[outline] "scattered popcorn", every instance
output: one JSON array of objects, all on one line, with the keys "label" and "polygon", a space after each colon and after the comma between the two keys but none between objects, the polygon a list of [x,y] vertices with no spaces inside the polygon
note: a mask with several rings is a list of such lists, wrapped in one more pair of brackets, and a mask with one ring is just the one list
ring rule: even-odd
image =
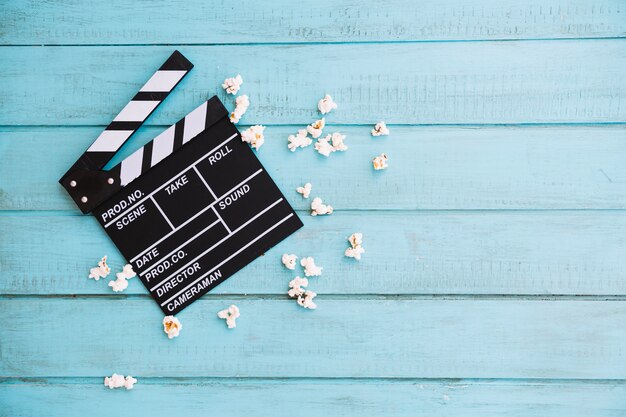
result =
[{"label": "scattered popcorn", "polygon": [[126,376],[125,378],[124,387],[128,390],[129,390],[133,389],[134,385],[135,384],[137,383],[137,379],[132,377],[133,376]]},{"label": "scattered popcorn", "polygon": [[331,153],[335,151],[335,150],[331,143],[330,142],[332,135],[328,135],[324,138],[319,138],[315,144],[314,147],[316,151],[322,155],[328,157]]},{"label": "scattered popcorn", "polygon": [[290,254],[283,254],[282,257],[282,262],[287,269],[294,270],[296,265],[297,256],[294,254],[288,255]]},{"label": "scattered popcorn", "polygon": [[246,112],[250,104],[249,99],[247,95],[241,95],[236,98],[236,106],[234,110],[230,115],[230,119],[232,123],[238,123],[240,119]]},{"label": "scattered popcorn", "polygon": [[264,141],[264,133],[265,126],[259,125],[254,125],[242,132],[241,135],[242,141],[250,144],[253,148],[257,150],[263,145]]},{"label": "scattered popcorn", "polygon": [[131,278],[136,276],[136,274],[133,270],[132,265],[128,264],[124,266],[122,271],[117,273],[116,274],[117,279],[108,283],[108,285],[112,288],[114,292],[120,292],[124,290],[129,286],[127,280]]},{"label": "scattered popcorn", "polygon": [[164,331],[168,336],[169,339],[179,336],[180,330],[182,330],[182,325],[178,319],[171,315],[164,317],[163,321],[163,325]]},{"label": "scattered popcorn", "polygon": [[390,132],[386,125],[384,121],[381,121],[376,124],[374,128],[371,132],[372,136],[377,136],[388,135],[391,133]]},{"label": "scattered popcorn", "polygon": [[300,129],[296,135],[289,135],[288,140],[289,144],[288,145],[289,150],[293,152],[298,148],[304,148],[312,144],[312,139],[307,136],[307,131],[304,129]]},{"label": "scattered popcorn", "polygon": [[305,308],[312,309],[316,309],[317,305],[313,302],[313,298],[317,296],[318,295],[314,292],[309,290],[306,290],[304,294],[297,297],[297,303],[301,306]]},{"label": "scattered popcorn", "polygon": [[115,373],[110,377],[105,377],[104,380],[104,385],[108,387],[110,389],[118,388],[124,386],[124,384],[125,380],[123,375],[120,375]]},{"label": "scattered popcorn", "polygon": [[387,168],[388,166],[387,162],[388,158],[386,154],[382,153],[382,154],[378,156],[373,159],[373,166],[375,170],[382,170]]},{"label": "scattered popcorn", "polygon": [[289,297],[294,298],[299,297],[305,293],[305,289],[301,288],[308,286],[308,279],[297,276],[292,280],[289,283],[290,290],[288,292]]},{"label": "scattered popcorn", "polygon": [[238,74],[236,77],[228,78],[225,79],[223,85],[222,83],[222,88],[224,88],[228,94],[233,94],[233,95],[237,94],[243,82],[242,76]]},{"label": "scattered popcorn", "polygon": [[104,377],[104,385],[111,389],[119,388],[124,387],[128,390],[133,389],[135,383],[137,383],[137,379],[136,379],[131,376],[124,377],[123,375],[115,374],[115,373],[110,377]]},{"label": "scattered popcorn", "polygon": [[325,205],[322,203],[322,199],[318,197],[314,198],[311,204],[311,210],[312,210],[311,214],[312,216],[323,215],[331,214],[333,211],[333,207],[329,205]]},{"label": "scattered popcorn", "polygon": [[351,247],[347,248],[344,254],[347,257],[356,258],[354,259],[360,260],[362,255],[365,251],[362,245],[362,233],[353,233],[348,239],[350,243]]},{"label": "scattered popcorn", "polygon": [[332,110],[337,108],[337,104],[333,101],[332,97],[328,94],[326,94],[325,97],[318,102],[318,107],[319,111],[323,114],[327,114],[328,113]]},{"label": "scattered popcorn", "polygon": [[325,126],[325,118],[323,118],[316,121],[307,127],[307,132],[315,139],[319,138],[322,134],[322,130]]},{"label": "scattered popcorn", "polygon": [[323,267],[319,267],[315,265],[314,258],[310,257],[304,257],[306,258],[302,258],[300,262],[304,269],[305,276],[309,277],[310,276],[321,276]]},{"label": "scattered popcorn", "polygon": [[136,276],[136,274],[133,269],[131,264],[126,264],[121,272],[117,273],[116,276],[119,279],[128,279],[132,278]]},{"label": "scattered popcorn", "polygon": [[310,183],[306,183],[305,185],[301,187],[297,187],[296,191],[301,194],[302,194],[303,198],[308,198],[312,189],[312,184]]},{"label": "scattered popcorn", "polygon": [[106,263],[107,259],[107,258],[106,254],[98,263],[98,267],[91,268],[90,271],[89,278],[92,278],[97,281],[101,278],[104,278],[109,275],[110,271],[110,269]]},{"label": "scattered popcorn", "polygon": [[128,280],[124,278],[120,278],[119,275],[116,280],[112,280],[107,284],[112,288],[114,292],[120,292],[124,290],[128,287]]},{"label": "scattered popcorn", "polygon": [[226,309],[218,312],[218,317],[226,320],[227,325],[229,329],[237,326],[235,321],[240,315],[239,308],[235,305],[231,305]]},{"label": "scattered popcorn", "polygon": [[346,136],[340,133],[336,132],[334,133],[333,133],[331,137],[332,141],[332,145],[335,151],[344,151],[348,149],[348,148],[344,143],[345,138]]}]

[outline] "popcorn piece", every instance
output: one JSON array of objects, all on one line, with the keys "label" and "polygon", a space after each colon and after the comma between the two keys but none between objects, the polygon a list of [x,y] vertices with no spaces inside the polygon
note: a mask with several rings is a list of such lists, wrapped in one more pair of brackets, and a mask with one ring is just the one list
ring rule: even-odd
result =
[{"label": "popcorn piece", "polygon": [[331,143],[330,142],[332,135],[328,135],[324,138],[319,138],[315,144],[314,148],[322,155],[328,157],[331,153],[335,151],[335,149]]},{"label": "popcorn piece", "polygon": [[106,254],[98,263],[98,267],[91,268],[90,271],[89,278],[92,278],[97,281],[101,278],[104,278],[109,275],[110,271],[110,269],[106,263],[107,259],[107,258]]},{"label": "popcorn piece", "polygon": [[352,247],[355,248],[358,246],[362,245],[362,233],[353,233],[348,239]]},{"label": "popcorn piece", "polygon": [[108,285],[112,288],[114,292],[120,292],[124,290],[129,286],[127,280],[131,278],[136,276],[136,273],[134,272],[131,263],[124,266],[122,271],[117,273],[116,274],[117,279],[108,283]]},{"label": "popcorn piece", "polygon": [[334,149],[334,151],[344,151],[348,149],[348,148],[344,143],[345,138],[346,136],[340,133],[336,132],[334,133],[333,133],[331,137],[332,141],[332,145]]},{"label": "popcorn piece", "polygon": [[242,141],[250,144],[253,148],[257,150],[263,145],[264,141],[264,134],[265,126],[260,125],[256,125],[247,129],[243,132],[241,134]]},{"label": "popcorn piece", "polygon": [[124,383],[124,387],[128,390],[129,390],[133,389],[134,385],[135,384],[137,383],[137,379],[132,377],[133,376],[126,376],[125,379]]},{"label": "popcorn piece", "polygon": [[182,329],[182,325],[178,319],[171,315],[164,317],[163,321],[163,325],[164,331],[168,336],[169,340],[180,335],[179,334]]},{"label": "popcorn piece", "polygon": [[296,191],[301,194],[302,194],[303,198],[308,198],[312,189],[312,184],[310,183],[306,183],[305,185],[301,187],[297,187]]},{"label": "popcorn piece", "polygon": [[373,166],[375,170],[382,170],[387,168],[388,166],[387,162],[388,158],[386,154],[382,153],[381,155],[377,156],[373,159]]},{"label": "popcorn piece", "polygon": [[228,78],[225,79],[223,85],[222,83],[222,88],[224,88],[228,94],[233,94],[233,95],[237,94],[243,82],[242,76],[238,74],[236,77]]},{"label": "popcorn piece", "polygon": [[250,104],[249,99],[247,95],[241,95],[236,98],[236,106],[234,110],[230,115],[230,119],[232,123],[238,123],[241,117],[245,114]]},{"label": "popcorn piece", "polygon": [[322,130],[325,126],[325,118],[323,118],[316,121],[307,127],[307,132],[315,139],[319,138],[322,134]]},{"label": "popcorn piece", "polygon": [[288,255],[290,254],[283,254],[282,257],[282,262],[287,269],[294,270],[296,265],[297,256],[294,254]]},{"label": "popcorn piece", "polygon": [[219,318],[226,319],[226,322],[229,329],[236,327],[236,320],[240,315],[239,308],[235,305],[231,305],[226,309],[218,312],[217,314]]},{"label": "popcorn piece", "polygon": [[301,306],[305,308],[312,309],[316,309],[317,305],[313,302],[313,298],[317,296],[318,295],[314,292],[309,290],[306,290],[304,294],[297,297],[297,303]]},{"label": "popcorn piece", "polygon": [[122,268],[124,269],[120,272],[116,274],[117,279],[129,279],[136,276],[136,273],[134,272],[131,264],[127,264]]},{"label": "popcorn piece", "polygon": [[121,279],[118,272],[118,276],[116,280],[112,280],[107,284],[112,288],[114,292],[120,292],[124,290],[128,287],[128,280],[122,277]]},{"label": "popcorn piece", "polygon": [[333,211],[333,207],[329,205],[325,205],[322,203],[322,199],[318,197],[314,198],[311,204],[311,210],[312,210],[311,214],[312,216],[323,215],[331,214]]},{"label": "popcorn piece", "polygon": [[125,382],[124,376],[115,373],[110,377],[105,377],[104,380],[104,385],[111,389],[122,387],[124,386]]},{"label": "popcorn piece", "polygon": [[296,135],[289,135],[288,140],[289,144],[288,145],[289,150],[293,152],[298,148],[304,148],[312,144],[312,139],[307,136],[307,131],[304,129],[300,129]]},{"label": "popcorn piece", "polygon": [[362,233],[353,233],[348,239],[352,247],[346,249],[344,256],[354,258],[360,260],[362,255],[365,251],[362,245]]},{"label": "popcorn piece", "polygon": [[337,108],[337,104],[333,101],[332,97],[328,94],[326,94],[325,97],[318,102],[318,108],[321,113],[322,114],[326,114],[330,112],[332,110]]},{"label": "popcorn piece", "polygon": [[301,288],[308,286],[308,279],[297,276],[292,280],[289,283],[290,290],[288,292],[289,297],[294,298],[299,297],[305,293],[305,289]]},{"label": "popcorn piece", "polygon": [[381,121],[376,124],[374,128],[371,132],[372,136],[377,136],[388,135],[391,133],[390,132],[386,125],[384,121]]},{"label": "popcorn piece", "polygon": [[315,265],[314,258],[310,257],[304,257],[306,258],[302,258],[300,262],[304,269],[305,276],[309,277],[310,276],[321,276],[323,267],[319,267]]}]

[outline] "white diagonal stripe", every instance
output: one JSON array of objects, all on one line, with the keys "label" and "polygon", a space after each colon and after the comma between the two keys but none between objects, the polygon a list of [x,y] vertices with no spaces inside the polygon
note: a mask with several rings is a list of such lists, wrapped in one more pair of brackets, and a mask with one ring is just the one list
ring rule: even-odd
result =
[{"label": "white diagonal stripe", "polygon": [[182,70],[159,70],[152,76],[140,90],[140,91],[145,92],[167,92],[171,91],[174,86],[178,83],[187,72],[188,71]]},{"label": "white diagonal stripe", "polygon": [[122,161],[121,166],[120,178],[121,180],[121,185],[124,186],[131,182],[141,174],[141,170],[143,157],[143,152],[144,148],[142,147],[135,152],[131,155]]},{"label": "white diagonal stripe", "polygon": [[194,110],[185,117],[183,137],[183,144],[187,142],[193,138],[205,129],[206,118],[207,108],[207,101],[200,106]]},{"label": "white diagonal stripe", "polygon": [[116,152],[134,131],[122,130],[104,130],[99,136],[92,144],[87,151],[90,152]]},{"label": "white diagonal stripe", "polygon": [[134,100],[129,102],[115,118],[114,121],[128,121],[143,122],[147,117],[158,105],[161,101],[136,101]]},{"label": "white diagonal stripe", "polygon": [[169,155],[173,150],[175,131],[175,125],[173,125],[156,137],[153,141],[153,145],[151,161],[151,166],[155,165]]}]

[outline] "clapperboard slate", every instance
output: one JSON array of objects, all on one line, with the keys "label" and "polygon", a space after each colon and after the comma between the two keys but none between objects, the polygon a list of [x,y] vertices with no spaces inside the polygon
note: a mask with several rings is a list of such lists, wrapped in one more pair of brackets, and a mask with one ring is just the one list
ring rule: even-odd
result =
[{"label": "clapperboard slate", "polygon": [[302,223],[247,144],[243,142],[237,129],[230,121],[228,112],[217,97],[211,98],[107,172],[103,168],[116,152],[194,66],[176,50],[63,177],[60,181],[83,213],[92,212],[136,272],[165,314],[175,314],[301,227]]}]

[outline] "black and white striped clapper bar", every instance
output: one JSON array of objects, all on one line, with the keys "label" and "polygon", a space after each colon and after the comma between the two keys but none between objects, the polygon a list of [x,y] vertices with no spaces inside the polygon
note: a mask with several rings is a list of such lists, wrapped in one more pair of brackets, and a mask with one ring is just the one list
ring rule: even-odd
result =
[{"label": "black and white striped clapper bar", "polygon": [[247,144],[242,142],[239,131],[230,121],[228,112],[217,97],[211,98],[110,170],[103,170],[104,166],[191,69],[193,65],[177,50],[171,55],[64,176],[59,180],[84,214],[91,211],[136,272],[165,314],[175,314],[301,227],[302,223]]}]

